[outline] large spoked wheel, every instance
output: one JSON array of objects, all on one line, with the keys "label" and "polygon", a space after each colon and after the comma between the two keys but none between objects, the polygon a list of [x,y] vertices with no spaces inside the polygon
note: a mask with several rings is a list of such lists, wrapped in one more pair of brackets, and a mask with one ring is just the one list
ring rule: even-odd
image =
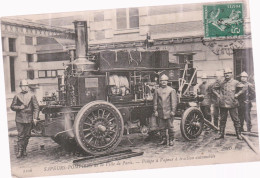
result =
[{"label": "large spoked wheel", "polygon": [[112,104],[105,101],[94,101],[89,103],[82,108],[78,113],[75,120],[74,125],[74,132],[76,140],[80,147],[85,151],[90,154],[95,155],[99,155],[108,153],[112,151],[120,142],[122,138],[123,134],[124,127],[123,123],[123,119],[119,110]]},{"label": "large spoked wheel", "polygon": [[186,109],[183,114],[182,116],[181,125],[180,124],[182,136],[189,141],[194,140],[202,133],[204,122],[204,118],[202,113],[198,108],[194,107],[189,107],[191,108]]}]

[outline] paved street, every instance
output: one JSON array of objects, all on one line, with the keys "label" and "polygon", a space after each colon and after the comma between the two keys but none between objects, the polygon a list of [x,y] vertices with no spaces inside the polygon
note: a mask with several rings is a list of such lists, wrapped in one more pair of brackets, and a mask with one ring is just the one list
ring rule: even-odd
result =
[{"label": "paved street", "polygon": [[[235,162],[252,161],[258,159],[255,154],[244,141],[237,140],[235,136],[226,136],[224,140],[217,140],[212,139],[218,134],[212,130],[208,131],[204,131],[198,139],[190,142],[185,140],[181,135],[180,130],[180,121],[176,120],[174,123],[175,127],[175,144],[173,147],[156,145],[160,140],[157,138],[151,141],[145,141],[146,136],[139,134],[135,134],[125,135],[117,149],[118,150],[131,148],[134,151],[141,151],[145,153],[141,156],[124,160],[120,160],[122,164],[125,163],[125,167],[120,166],[120,170],[124,169],[139,169],[141,163],[144,168],[177,166],[205,164],[211,163],[212,164],[228,162]],[[28,149],[28,157],[20,159],[16,159],[15,155],[16,143],[16,136],[10,136],[11,163],[13,172],[18,175],[22,174],[24,176],[38,175],[37,171],[43,172],[48,175],[62,174],[56,170],[51,172],[53,166],[65,166],[72,165],[73,160],[81,158],[83,155],[67,151],[56,143],[51,138],[45,137],[31,137]],[[234,133],[233,125],[230,118],[229,118],[227,126],[227,133]],[[247,137],[251,140],[255,147],[258,147],[258,137]],[[106,171],[119,170],[114,166],[109,168],[110,164],[107,164],[108,167],[103,167],[102,171]],[[253,131],[257,131],[256,124],[256,117],[252,118],[254,126]],[[85,172],[95,172],[93,168],[85,171]],[[78,173],[77,170],[72,170],[68,173]],[[154,163],[156,159],[160,160],[158,164]],[[16,131],[12,131],[14,134]],[[173,161],[173,159],[178,161]]]}]

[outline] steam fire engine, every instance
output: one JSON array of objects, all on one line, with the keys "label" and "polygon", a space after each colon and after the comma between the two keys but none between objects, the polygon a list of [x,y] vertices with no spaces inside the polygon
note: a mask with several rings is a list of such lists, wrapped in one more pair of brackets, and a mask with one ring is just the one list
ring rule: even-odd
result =
[{"label": "steam fire engine", "polygon": [[126,133],[130,132],[128,128],[135,126],[143,134],[153,131],[157,129],[156,119],[153,115],[153,92],[159,85],[159,81],[160,75],[165,74],[169,77],[169,85],[178,91],[178,101],[176,117],[181,117],[181,132],[184,138],[188,140],[194,140],[201,134],[205,120],[198,106],[198,97],[194,95],[190,88],[196,84],[196,70],[193,66],[192,58],[184,57],[183,59],[179,58],[179,64],[169,63],[169,52],[166,50],[119,50],[115,51],[107,50],[91,53],[88,50],[87,22],[83,21],[74,21],[76,38],[76,50],[70,50],[71,62],[67,65],[63,76],[58,78],[58,91],[57,97],[47,98],[43,98],[46,100],[54,100],[46,105],[42,106],[42,112],[45,116],[45,119],[38,122],[36,129],[37,133],[46,136],[50,136],[58,143],[67,147],[77,147],[92,155],[97,155],[106,154],[114,150],[120,142],[125,131]]}]

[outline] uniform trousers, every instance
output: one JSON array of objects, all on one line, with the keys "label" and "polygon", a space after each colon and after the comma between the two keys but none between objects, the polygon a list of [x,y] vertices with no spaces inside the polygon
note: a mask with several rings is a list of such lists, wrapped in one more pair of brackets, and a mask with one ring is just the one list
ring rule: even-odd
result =
[{"label": "uniform trousers", "polygon": [[228,114],[228,111],[230,115],[233,122],[234,126],[236,129],[240,129],[240,121],[238,117],[238,112],[237,108],[226,108],[220,107],[220,128],[224,128],[226,127],[226,123]]},{"label": "uniform trousers", "polygon": [[16,125],[18,133],[18,145],[22,147],[24,146],[28,146],[27,145],[29,141],[29,139],[31,136],[32,123],[22,123],[16,122]]},{"label": "uniform trousers", "polygon": [[210,106],[208,105],[204,105],[206,106],[200,106],[200,108],[203,114],[205,119],[207,119],[210,123],[212,119],[211,118]]},{"label": "uniform trousers", "polygon": [[252,126],[251,122],[251,118],[250,114],[252,106],[252,104],[250,103],[241,103],[238,109],[238,116],[240,120],[241,127],[242,129],[244,125],[244,121],[246,121],[247,126],[247,130],[250,131],[251,131]]},{"label": "uniform trousers", "polygon": [[159,122],[160,133],[162,137],[166,137],[166,131],[168,128],[168,134],[170,138],[173,138],[174,136],[174,128],[173,124],[174,118],[163,119],[161,118],[160,117]]},{"label": "uniform trousers", "polygon": [[218,105],[213,104],[213,112],[214,124],[217,128],[219,124],[218,125],[220,113],[220,109]]}]

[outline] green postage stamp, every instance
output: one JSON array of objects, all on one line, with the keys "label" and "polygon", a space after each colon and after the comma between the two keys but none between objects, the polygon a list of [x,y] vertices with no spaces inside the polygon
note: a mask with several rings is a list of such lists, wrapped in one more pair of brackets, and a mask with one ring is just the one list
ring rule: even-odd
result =
[{"label": "green postage stamp", "polygon": [[226,4],[204,5],[203,7],[204,23],[204,27],[205,37],[216,37],[235,36],[239,36],[244,35],[243,22],[243,4],[241,3],[234,3],[230,4]]}]

